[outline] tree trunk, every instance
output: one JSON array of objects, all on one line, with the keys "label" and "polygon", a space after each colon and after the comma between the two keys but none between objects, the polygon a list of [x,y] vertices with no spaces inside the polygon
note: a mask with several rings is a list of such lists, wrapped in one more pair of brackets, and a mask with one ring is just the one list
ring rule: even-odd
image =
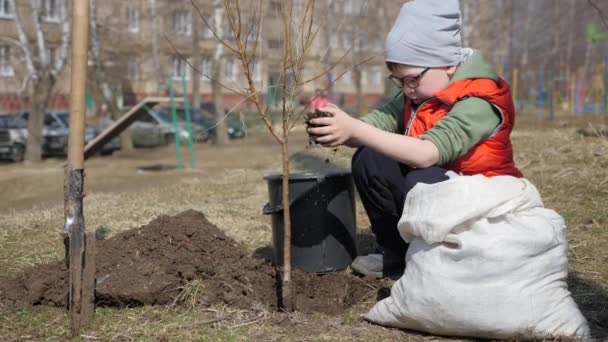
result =
[{"label": "tree trunk", "polygon": [[149,2],[152,30],[151,36],[152,40],[152,50],[153,68],[156,72],[157,89],[157,93],[161,95],[165,95],[166,91],[166,82],[164,81],[163,74],[161,70],[159,58],[159,32],[160,26],[159,19],[157,11],[157,0],[148,0]]},{"label": "tree trunk", "polygon": [[42,133],[43,129],[44,117],[52,90],[53,83],[53,78],[49,70],[41,70],[38,75],[39,77],[32,86],[32,91],[30,95],[31,103],[31,111],[28,118],[28,136],[26,146],[25,160],[36,163],[42,161],[42,151],[43,137]]},{"label": "tree trunk", "polygon": [[[193,27],[192,36],[192,62],[195,68],[201,68],[201,57],[199,33],[200,27],[200,18],[194,17],[192,23]],[[193,71],[192,74],[192,108],[196,109],[200,109],[200,83],[201,75]]]},{"label": "tree trunk", "polygon": [[226,68],[225,58],[221,56],[221,58],[214,60],[212,91],[213,102],[215,107],[216,127],[216,132],[215,143],[218,145],[223,145],[227,143],[228,139],[226,125],[224,118],[224,114],[223,91],[221,84],[224,80],[223,76]]},{"label": "tree trunk", "polygon": [[[214,62],[212,85],[212,96],[215,108],[216,124],[216,144],[221,145],[226,144],[228,140],[226,124],[224,118],[223,88],[221,84],[224,84],[226,71],[226,60],[224,54],[224,46],[219,42],[216,48],[213,64]],[[215,0],[214,7],[214,19],[216,34],[223,39],[226,37],[223,27],[223,17],[225,13],[222,9],[224,4],[222,0]]]},{"label": "tree trunk", "polygon": [[[98,25],[96,0],[89,0],[90,14],[90,41],[91,59],[93,62],[93,84],[111,116],[114,121],[122,117],[122,113],[115,100],[118,89],[110,87],[111,81],[103,64],[101,57],[101,45],[97,29]],[[121,153],[128,153],[134,150],[131,138],[131,131],[125,130],[120,134],[121,146]]]},{"label": "tree trunk", "polygon": [[[291,291],[291,218],[289,200],[289,175],[290,171],[289,164],[288,137],[286,129],[286,125],[284,125],[283,141],[281,145],[282,166],[282,195],[284,232],[283,241],[283,273],[281,290],[282,298],[282,310],[289,312],[293,311],[293,307]],[[283,118],[285,123],[287,113],[283,113]]]}]

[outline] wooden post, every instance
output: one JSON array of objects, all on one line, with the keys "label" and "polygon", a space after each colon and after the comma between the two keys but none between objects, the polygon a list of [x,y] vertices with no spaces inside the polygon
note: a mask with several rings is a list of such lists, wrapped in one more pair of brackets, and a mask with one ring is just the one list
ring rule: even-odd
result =
[{"label": "wooden post", "polygon": [[65,235],[67,239],[66,245],[70,277],[68,306],[70,311],[71,331],[72,336],[78,336],[81,329],[92,322],[94,314],[95,267],[94,254],[95,234],[85,234],[85,228],[83,210],[85,124],[86,107],[85,100],[86,85],[89,19],[88,0],[72,0],[72,38],[70,112],[68,156],[68,162],[65,172],[64,191]]}]

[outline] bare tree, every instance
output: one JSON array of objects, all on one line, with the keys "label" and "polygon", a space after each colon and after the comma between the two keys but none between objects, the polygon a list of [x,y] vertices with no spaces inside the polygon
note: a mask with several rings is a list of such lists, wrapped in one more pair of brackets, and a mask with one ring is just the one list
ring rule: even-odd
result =
[{"label": "bare tree", "polygon": [[162,74],[160,65],[159,56],[159,39],[160,17],[158,13],[158,7],[157,0],[148,0],[151,26],[151,42],[153,69],[156,70],[157,93],[163,93],[166,88],[166,83]]},{"label": "bare tree", "polygon": [[[20,0],[18,8],[16,0],[8,0],[9,6],[15,10],[15,17],[14,21],[18,35],[18,41],[9,41],[15,44],[22,50],[25,68],[22,78],[22,85],[21,94],[29,99],[31,109],[28,119],[28,135],[25,159],[32,162],[37,162],[41,160],[42,133],[44,115],[56,84],[66,64],[70,37],[70,21],[66,14],[67,10],[65,1],[60,1],[48,3],[43,7],[43,1],[33,0],[26,2]],[[55,26],[54,22],[60,23],[60,42],[50,40],[49,20]],[[26,27],[32,28],[33,32],[26,31]],[[58,51],[52,55],[51,51]]]},{"label": "bare tree", "polygon": [[[202,25],[200,25],[200,21],[195,19],[192,23],[192,63],[197,66],[201,66],[200,29]],[[192,107],[196,109],[200,109],[201,102],[200,99],[200,83],[201,77],[198,75],[193,75],[192,80]]]},{"label": "bare tree", "polygon": [[212,79],[213,83],[242,96],[244,101],[248,101],[254,105],[263,124],[281,147],[282,171],[282,191],[284,234],[284,244],[282,282],[282,310],[292,310],[291,293],[291,254],[290,250],[291,232],[289,199],[289,135],[303,112],[298,112],[296,99],[302,86],[325,75],[326,71],[308,79],[303,79],[303,71],[314,40],[320,28],[314,21],[315,15],[315,0],[293,0],[273,2],[279,27],[274,28],[281,34],[282,45],[279,58],[280,83],[267,85],[271,87],[280,88],[281,121],[279,126],[274,126],[271,120],[269,106],[265,103],[262,86],[255,79],[255,68],[258,61],[268,57],[261,54],[261,40],[262,20],[266,11],[263,0],[258,0],[247,12],[241,5],[239,0],[223,2],[223,12],[233,39],[225,39],[218,27],[219,17],[218,5],[221,0],[215,0],[215,29],[201,16],[224,50],[235,55],[240,60],[245,82],[243,89],[234,89],[227,86],[221,79]]},{"label": "bare tree", "polygon": [[[112,73],[106,66],[102,54],[102,48],[101,41],[98,30],[98,13],[97,0],[89,0],[90,14],[90,45],[91,55],[90,60],[92,63],[92,70],[94,77],[89,78],[89,82],[94,90],[102,100],[114,120],[118,119],[122,113],[116,101],[117,96],[122,92],[121,82],[116,81],[124,78],[124,73]],[[128,152],[133,150],[133,144],[131,138],[130,130],[125,130],[120,134],[121,142],[121,151]],[[115,35],[106,35],[105,38],[116,37]]]},{"label": "bare tree", "polygon": [[[225,44],[220,43],[215,50],[213,57],[213,67],[212,78],[215,82],[212,82],[212,96],[215,109],[216,121],[216,144],[221,145],[226,144],[228,140],[226,124],[224,120],[224,111],[223,90],[221,85],[225,83],[226,59]],[[224,17],[231,14],[225,11],[228,7],[228,2],[221,0],[214,0],[213,7],[213,20],[215,35],[223,41],[226,35],[224,28],[225,25],[223,21]],[[228,53],[233,52],[229,50]]]}]

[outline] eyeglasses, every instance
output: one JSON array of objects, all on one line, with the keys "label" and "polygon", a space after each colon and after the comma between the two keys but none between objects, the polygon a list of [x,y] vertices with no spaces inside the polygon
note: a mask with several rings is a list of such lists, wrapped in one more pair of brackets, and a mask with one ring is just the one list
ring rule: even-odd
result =
[{"label": "eyeglasses", "polygon": [[417,75],[412,77],[398,77],[393,75],[389,75],[388,77],[397,87],[401,88],[408,87],[406,88],[414,89],[418,87],[421,78],[430,68],[428,67],[424,69]]}]

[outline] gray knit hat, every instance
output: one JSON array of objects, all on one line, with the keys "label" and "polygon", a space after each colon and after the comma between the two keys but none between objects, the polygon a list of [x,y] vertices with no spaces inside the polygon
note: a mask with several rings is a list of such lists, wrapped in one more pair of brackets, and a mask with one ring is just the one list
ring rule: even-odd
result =
[{"label": "gray knit hat", "polygon": [[400,12],[387,37],[385,45],[385,61],[423,67],[432,67],[451,66],[460,64],[462,60],[461,37],[461,15],[458,0],[413,0],[402,5]]}]

